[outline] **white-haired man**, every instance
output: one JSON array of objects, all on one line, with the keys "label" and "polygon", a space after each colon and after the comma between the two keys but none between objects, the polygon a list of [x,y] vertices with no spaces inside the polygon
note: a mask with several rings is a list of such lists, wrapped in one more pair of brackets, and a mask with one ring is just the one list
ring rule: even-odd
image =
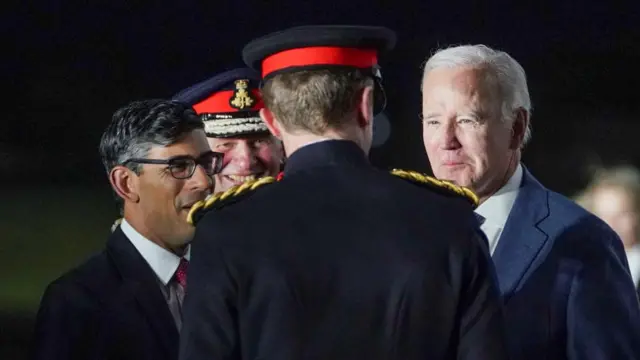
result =
[{"label": "white-haired man", "polygon": [[488,239],[504,302],[513,359],[640,359],[640,309],[620,239],[607,225],[566,198],[543,187],[521,163],[522,148],[531,137],[530,122],[531,104],[524,70],[510,55],[482,45],[452,47],[438,51],[426,61],[422,83],[423,103],[423,142],[435,176],[473,189],[482,203],[476,210]]}]

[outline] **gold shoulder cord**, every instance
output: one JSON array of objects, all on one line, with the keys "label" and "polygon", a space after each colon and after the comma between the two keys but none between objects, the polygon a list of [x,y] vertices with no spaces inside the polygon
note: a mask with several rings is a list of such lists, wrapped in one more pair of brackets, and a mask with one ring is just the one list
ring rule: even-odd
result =
[{"label": "gold shoulder cord", "polygon": [[419,183],[430,185],[439,188],[444,189],[471,200],[474,208],[478,206],[479,200],[476,194],[469,189],[465,187],[458,186],[448,181],[440,180],[436,178],[413,171],[402,170],[398,169],[392,169],[391,174],[405,179]]},{"label": "gold shoulder cord", "polygon": [[276,178],[268,176],[255,180],[250,180],[238,185],[232,187],[226,191],[214,194],[208,197],[207,199],[199,201],[193,205],[188,214],[187,221],[189,224],[194,225],[193,218],[196,213],[200,211],[207,211],[208,209],[215,208],[215,205],[223,204],[225,200],[253,191],[262,186],[276,181]]},{"label": "gold shoulder cord", "polygon": [[111,227],[111,232],[114,232],[118,226],[122,223],[123,219],[124,218],[118,218]]}]

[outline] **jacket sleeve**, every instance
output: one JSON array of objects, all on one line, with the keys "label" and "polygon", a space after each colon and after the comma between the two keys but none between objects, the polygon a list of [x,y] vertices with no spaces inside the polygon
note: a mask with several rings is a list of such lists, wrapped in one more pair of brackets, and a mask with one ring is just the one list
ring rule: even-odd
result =
[{"label": "jacket sleeve", "polygon": [[615,233],[608,229],[604,231],[591,231],[582,238],[580,248],[575,251],[581,257],[575,258],[578,268],[571,282],[567,307],[567,345],[568,359],[576,360],[603,359],[640,359],[640,307],[635,287],[631,278],[621,241]]}]

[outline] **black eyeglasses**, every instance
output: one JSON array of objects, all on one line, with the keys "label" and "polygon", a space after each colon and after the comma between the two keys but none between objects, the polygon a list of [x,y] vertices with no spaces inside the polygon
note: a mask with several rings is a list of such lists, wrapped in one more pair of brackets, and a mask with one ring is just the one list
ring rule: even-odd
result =
[{"label": "black eyeglasses", "polygon": [[129,159],[122,163],[122,165],[126,165],[128,163],[151,164],[167,165],[167,167],[174,178],[179,179],[187,179],[193,176],[197,165],[200,165],[210,177],[221,172],[224,154],[217,152],[210,151],[201,155],[197,159],[187,155],[182,155],[166,159],[147,159],[135,158]]}]

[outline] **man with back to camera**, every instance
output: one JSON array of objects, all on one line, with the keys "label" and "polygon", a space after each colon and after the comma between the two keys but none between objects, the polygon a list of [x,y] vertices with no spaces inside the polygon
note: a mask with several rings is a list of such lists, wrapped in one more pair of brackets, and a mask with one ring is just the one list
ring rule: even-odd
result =
[{"label": "man with back to camera", "polygon": [[385,27],[313,26],[290,29],[258,39],[246,46],[242,55],[249,66],[261,70],[264,82],[262,92],[266,107],[260,113],[271,133],[282,139],[288,158],[282,179],[266,178],[248,182],[194,206],[190,219],[196,226],[180,355],[183,360],[210,358],[223,359],[507,359],[501,310],[491,262],[473,210],[476,197],[467,190],[413,172],[396,170],[391,174],[374,168],[366,159],[371,146],[373,116],[385,105],[377,60],[379,53],[392,49],[396,35]]}]

